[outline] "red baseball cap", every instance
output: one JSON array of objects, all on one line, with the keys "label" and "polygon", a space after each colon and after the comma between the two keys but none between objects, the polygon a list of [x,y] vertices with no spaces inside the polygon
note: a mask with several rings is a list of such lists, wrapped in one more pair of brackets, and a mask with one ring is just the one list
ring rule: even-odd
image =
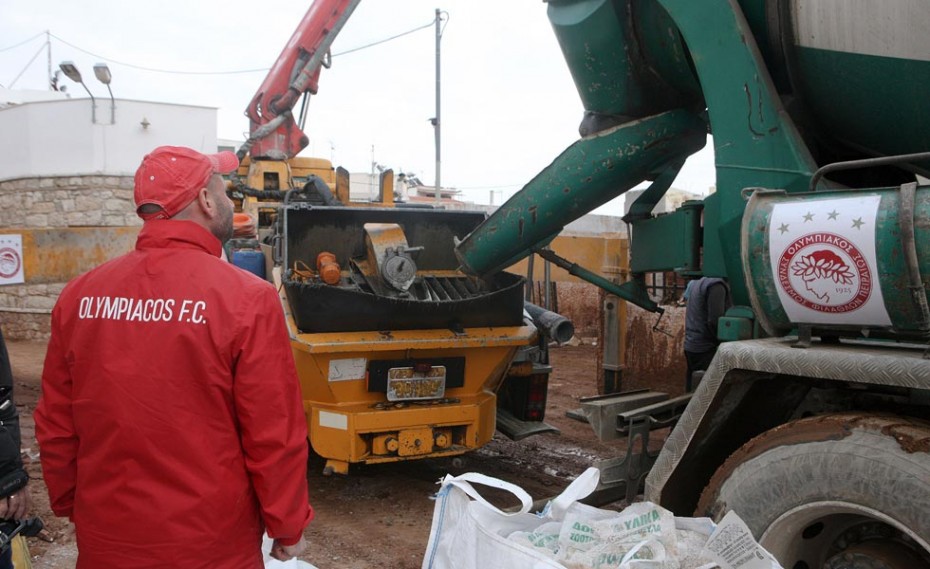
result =
[{"label": "red baseball cap", "polygon": [[[235,153],[228,151],[212,154],[203,154],[187,147],[163,146],[157,148],[145,156],[136,172],[134,182],[135,186],[134,198],[138,214],[143,220],[171,218],[183,209],[195,199],[200,189],[206,187],[212,174],[229,174],[239,167],[239,161]],[[161,211],[145,214],[139,212],[139,208],[147,204],[153,204],[160,207]]]}]

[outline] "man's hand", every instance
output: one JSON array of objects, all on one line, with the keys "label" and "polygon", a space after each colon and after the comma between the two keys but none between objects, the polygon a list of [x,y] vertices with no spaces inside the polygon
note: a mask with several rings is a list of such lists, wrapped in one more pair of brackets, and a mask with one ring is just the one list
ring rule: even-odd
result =
[{"label": "man's hand", "polygon": [[272,558],[282,561],[286,561],[299,555],[306,549],[307,544],[303,536],[301,536],[300,540],[296,543],[292,545],[282,545],[276,539],[274,542],[270,554]]},{"label": "man's hand", "polygon": [[26,486],[7,497],[0,499],[0,519],[7,519],[20,520],[26,518],[31,506],[31,499]]}]

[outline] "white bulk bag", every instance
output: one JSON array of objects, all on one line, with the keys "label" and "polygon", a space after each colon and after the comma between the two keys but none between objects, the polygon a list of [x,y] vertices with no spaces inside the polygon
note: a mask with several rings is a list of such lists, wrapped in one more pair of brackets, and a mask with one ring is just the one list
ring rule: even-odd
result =
[{"label": "white bulk bag", "polygon": [[[487,569],[497,567],[512,569],[566,569],[562,565],[535,548],[527,547],[507,537],[516,532],[531,532],[547,521],[560,521],[569,506],[588,495],[597,487],[599,472],[596,468],[589,468],[551,502],[540,516],[529,514],[533,500],[524,490],[513,484],[477,473],[468,473],[455,477],[448,475],[441,482],[442,486],[436,497],[430,537],[422,565],[422,569]],[[504,512],[483,498],[471,483],[480,484],[509,492],[521,502],[520,511],[510,513]]]}]

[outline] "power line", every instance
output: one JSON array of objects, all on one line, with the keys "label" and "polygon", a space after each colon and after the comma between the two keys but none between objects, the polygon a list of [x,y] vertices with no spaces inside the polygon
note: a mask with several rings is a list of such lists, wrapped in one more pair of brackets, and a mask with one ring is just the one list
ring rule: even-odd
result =
[{"label": "power line", "polygon": [[159,73],[185,75],[220,75],[239,74],[268,71],[269,67],[261,68],[227,71],[192,71],[170,70],[147,67],[120,61],[91,52],[73,44],[65,40],[54,34],[49,35],[64,44],[84,53],[112,63],[140,70]]},{"label": "power line", "polygon": [[[224,71],[193,71],[175,70],[147,67],[113,59],[97,53],[92,52],[76,45],[54,34],[49,35],[64,44],[83,53],[114,64],[144,71],[167,74],[188,75],[229,75],[262,72],[267,72],[271,67]],[[369,48],[394,40],[432,26],[433,22],[406,31],[387,38],[341,52],[333,54],[332,57],[340,56]],[[41,33],[25,41],[5,49],[11,49],[28,42],[42,35]]]},{"label": "power line", "polygon": [[26,71],[29,67],[36,59],[46,48],[46,44],[43,44],[22,70],[13,80],[10,84],[9,87],[11,90],[15,84],[19,79]]},{"label": "power line", "polygon": [[5,48],[0,49],[0,52],[4,52],[10,50],[28,43],[41,36],[47,32],[39,32],[39,33],[25,40],[18,43]]},{"label": "power line", "polygon": [[410,34],[433,26],[433,20],[429,23],[424,25],[401,33],[394,36],[365,45],[338,53],[332,54],[332,57],[340,56],[372,47]]}]

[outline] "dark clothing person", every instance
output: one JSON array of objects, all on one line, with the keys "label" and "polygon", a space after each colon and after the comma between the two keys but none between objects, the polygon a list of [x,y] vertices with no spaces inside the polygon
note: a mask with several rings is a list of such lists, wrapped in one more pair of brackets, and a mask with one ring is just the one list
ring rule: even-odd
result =
[{"label": "dark clothing person", "polygon": [[[2,519],[13,519],[23,517],[28,506],[28,494],[25,488],[29,478],[24,470],[20,454],[20,433],[18,412],[13,401],[13,378],[10,360],[3,336],[0,330],[0,495],[2,503]],[[7,547],[0,555],[0,569],[13,569],[11,547]],[[16,504],[18,499],[22,504]]]},{"label": "dark clothing person", "polygon": [[732,304],[728,285],[723,279],[717,278],[703,277],[689,286],[686,314],[684,349],[687,362],[686,391],[691,392],[695,386],[692,385],[694,372],[707,370],[717,350],[718,343],[717,337],[717,321]]},{"label": "dark clothing person", "polygon": [[27,480],[20,455],[20,432],[18,412],[13,401],[13,376],[9,357],[3,336],[0,330],[0,492],[4,492],[0,496],[8,496],[11,492],[24,486]]}]

